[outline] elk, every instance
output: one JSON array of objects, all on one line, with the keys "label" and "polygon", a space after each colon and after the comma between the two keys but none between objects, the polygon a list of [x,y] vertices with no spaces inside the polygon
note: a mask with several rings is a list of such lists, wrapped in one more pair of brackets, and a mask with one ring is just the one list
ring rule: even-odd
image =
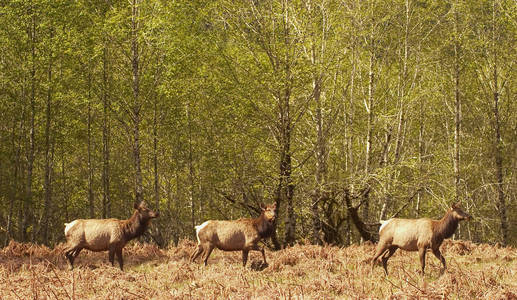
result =
[{"label": "elk", "polygon": [[66,224],[64,232],[67,241],[64,250],[65,256],[70,263],[70,267],[72,270],[74,261],[83,248],[95,252],[108,251],[108,259],[114,267],[114,256],[117,255],[118,262],[121,270],[123,270],[123,264],[122,249],[129,241],[143,234],[147,229],[151,219],[158,217],[159,213],[148,208],[144,202],[134,204],[134,213],[128,220],[110,219],[78,219]]},{"label": "elk", "polygon": [[380,236],[376,251],[372,261],[372,269],[380,256],[385,272],[388,276],[387,265],[387,261],[395,252],[399,248],[408,251],[419,251],[420,262],[423,276],[425,267],[425,258],[427,249],[431,249],[434,255],[441,261],[443,268],[440,272],[442,275],[446,268],[446,263],[444,258],[439,249],[444,239],[451,237],[456,230],[460,221],[469,219],[472,217],[460,208],[459,203],[456,203],[448,210],[442,219],[438,220],[433,220],[428,218],[412,219],[407,219],[393,218],[385,221],[381,221],[381,225],[379,231]]},{"label": "elk", "polygon": [[190,257],[190,261],[194,262],[199,255],[203,254],[204,265],[206,266],[208,258],[215,247],[224,251],[242,251],[242,256],[243,266],[246,266],[249,250],[261,251],[264,265],[267,265],[264,248],[257,245],[261,239],[269,237],[274,231],[274,223],[276,216],[276,203],[269,205],[261,205],[261,215],[257,218],[253,219],[249,218],[243,218],[236,220],[209,220],[200,225],[195,226],[198,243],[197,248]]}]

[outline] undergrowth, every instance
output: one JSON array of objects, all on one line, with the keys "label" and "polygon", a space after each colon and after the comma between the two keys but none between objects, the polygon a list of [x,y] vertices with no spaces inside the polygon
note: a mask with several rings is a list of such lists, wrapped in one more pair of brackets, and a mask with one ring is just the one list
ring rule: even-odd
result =
[{"label": "undergrowth", "polygon": [[517,250],[511,247],[503,247],[460,241],[445,241],[441,248],[449,269],[440,277],[440,263],[430,252],[427,257],[426,275],[420,276],[418,253],[398,251],[388,262],[389,276],[385,276],[382,267],[376,266],[372,272],[370,260],[374,252],[373,244],[355,245],[344,248],[330,246],[298,245],[275,252],[267,251],[268,266],[262,266],[260,252],[251,252],[247,268],[242,268],[240,252],[223,252],[216,249],[208,261],[208,266],[204,267],[199,258],[196,263],[190,263],[188,259],[196,243],[185,239],[177,246],[164,249],[148,244],[131,243],[124,249],[125,271],[119,271],[117,263],[113,268],[107,261],[107,252],[95,253],[84,250],[76,260],[74,271],[69,269],[62,253],[63,244],[51,249],[44,246],[12,242],[0,251],[0,279],[1,299],[238,299],[452,299],[517,299]]}]

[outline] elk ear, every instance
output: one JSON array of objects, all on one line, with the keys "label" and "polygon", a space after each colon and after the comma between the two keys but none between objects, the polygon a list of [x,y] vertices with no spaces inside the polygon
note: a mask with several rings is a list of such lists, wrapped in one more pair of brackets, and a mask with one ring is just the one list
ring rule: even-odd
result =
[{"label": "elk ear", "polygon": [[453,209],[459,208],[461,203],[460,202],[456,202],[458,203],[454,203],[452,206],[452,210]]},{"label": "elk ear", "polygon": [[134,202],[134,209],[138,210],[139,206],[140,205],[136,202]]},{"label": "elk ear", "polygon": [[266,206],[262,203],[260,203],[259,206],[262,211],[265,211],[266,210]]},{"label": "elk ear", "polygon": [[275,202],[271,205],[270,206],[274,211],[276,208],[276,202]]}]

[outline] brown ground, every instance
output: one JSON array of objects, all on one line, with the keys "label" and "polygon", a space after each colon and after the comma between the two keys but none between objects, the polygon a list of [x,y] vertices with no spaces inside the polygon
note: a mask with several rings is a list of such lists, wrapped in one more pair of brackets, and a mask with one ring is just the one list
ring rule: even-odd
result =
[{"label": "brown ground", "polygon": [[7,299],[230,299],[386,299],[517,299],[517,250],[510,247],[505,248],[483,244],[479,245],[463,241],[446,241],[441,247],[448,264],[448,270],[443,276],[439,276],[440,262],[428,252],[426,269],[427,273],[423,278],[419,273],[418,253],[398,251],[389,262],[388,268],[390,275],[386,277],[380,265],[371,271],[369,261],[374,251],[374,245],[356,245],[345,248],[326,246],[301,245],[275,252],[266,252],[269,266],[262,268],[260,254],[252,251],[247,268],[242,268],[240,252],[223,252],[215,249],[206,268],[199,261],[193,265],[187,260],[194,247],[194,242],[185,240],[177,247],[161,250],[153,245],[132,243],[124,249],[125,265],[124,273],[107,263],[107,252],[97,253],[83,251],[76,260],[76,270],[69,271],[61,252],[62,244],[52,250],[42,246],[12,242],[0,251],[0,299]]}]

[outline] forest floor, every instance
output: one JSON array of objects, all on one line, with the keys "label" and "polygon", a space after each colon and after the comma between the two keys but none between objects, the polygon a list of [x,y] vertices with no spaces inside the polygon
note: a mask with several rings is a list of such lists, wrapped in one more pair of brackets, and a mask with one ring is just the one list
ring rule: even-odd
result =
[{"label": "forest floor", "polygon": [[195,246],[194,242],[185,239],[176,247],[170,247],[163,250],[151,244],[130,243],[124,250],[125,272],[120,271],[117,264],[113,267],[107,263],[107,252],[95,253],[84,250],[76,259],[74,271],[69,269],[62,254],[62,243],[53,249],[42,246],[12,242],[0,251],[0,299],[268,299],[471,299],[517,299],[517,249],[460,241],[445,241],[441,248],[449,267],[444,275],[440,276],[440,262],[429,252],[427,256],[426,275],[422,277],[419,273],[418,253],[398,251],[390,260],[388,266],[389,276],[385,276],[380,264],[371,271],[370,260],[374,252],[374,244],[354,245],[344,248],[329,246],[299,245],[274,252],[266,251],[269,266],[262,266],[260,252],[251,252],[247,268],[242,268],[240,252],[223,252],[215,249],[209,259],[207,268],[203,266],[200,259],[195,263],[190,263],[188,259]]}]

